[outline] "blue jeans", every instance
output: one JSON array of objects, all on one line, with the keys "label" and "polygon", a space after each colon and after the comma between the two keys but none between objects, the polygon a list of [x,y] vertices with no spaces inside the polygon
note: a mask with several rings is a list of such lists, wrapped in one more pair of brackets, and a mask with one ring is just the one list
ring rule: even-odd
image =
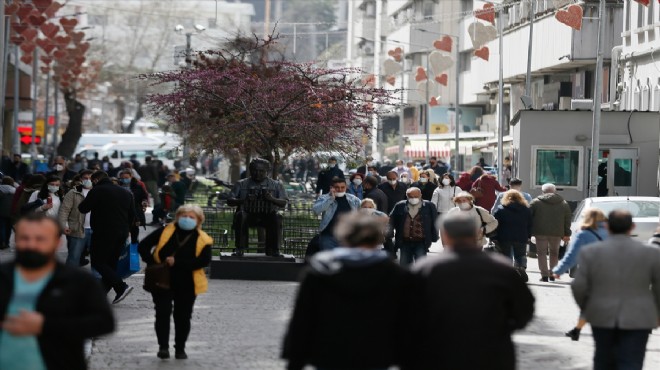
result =
[{"label": "blue jeans", "polygon": [[511,259],[513,258],[516,267],[522,267],[526,269],[527,265],[526,249],[527,245],[526,243],[506,241],[502,242],[499,242],[499,247],[503,254]]},{"label": "blue jeans", "polygon": [[325,251],[334,249],[340,246],[338,240],[333,236],[334,235],[321,233],[319,236],[319,247],[321,251]]},{"label": "blue jeans", "polygon": [[642,330],[629,330],[600,328],[592,327],[593,336],[596,346],[594,357],[594,370],[642,370],[650,329]]},{"label": "blue jeans", "polygon": [[410,242],[404,241],[399,245],[400,255],[401,256],[400,263],[401,266],[409,266],[416,262],[421,258],[427,256],[427,250],[426,246],[424,242]]},{"label": "blue jeans", "polygon": [[80,262],[84,251],[89,248],[89,246],[91,239],[91,229],[85,229],[85,237],[79,237],[67,236],[67,245],[68,253],[66,261],[67,265],[78,267],[80,266]]}]

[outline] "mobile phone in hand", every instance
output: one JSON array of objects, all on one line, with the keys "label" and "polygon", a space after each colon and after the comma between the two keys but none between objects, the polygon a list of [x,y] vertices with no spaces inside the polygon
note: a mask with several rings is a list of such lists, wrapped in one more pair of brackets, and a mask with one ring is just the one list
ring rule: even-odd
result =
[{"label": "mobile phone in hand", "polygon": [[53,201],[52,197],[50,195],[47,199],[47,203],[48,205],[52,205]]}]

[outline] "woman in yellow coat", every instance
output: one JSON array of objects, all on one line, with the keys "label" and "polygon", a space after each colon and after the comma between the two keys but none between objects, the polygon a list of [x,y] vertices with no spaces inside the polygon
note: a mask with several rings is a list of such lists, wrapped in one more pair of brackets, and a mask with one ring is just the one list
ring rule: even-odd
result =
[{"label": "woman in yellow coat", "polygon": [[170,289],[152,292],[156,315],[155,328],[159,346],[158,357],[162,359],[169,358],[170,317],[173,313],[175,328],[175,359],[187,359],[185,344],[190,333],[192,312],[196,296],[207,291],[208,283],[203,268],[209,265],[212,257],[211,248],[214,240],[200,228],[205,218],[203,212],[199,206],[191,205],[183,205],[177,209],[174,222],[160,228],[149,235],[139,243],[139,251],[142,258],[148,265],[156,263],[167,263],[170,267]]}]

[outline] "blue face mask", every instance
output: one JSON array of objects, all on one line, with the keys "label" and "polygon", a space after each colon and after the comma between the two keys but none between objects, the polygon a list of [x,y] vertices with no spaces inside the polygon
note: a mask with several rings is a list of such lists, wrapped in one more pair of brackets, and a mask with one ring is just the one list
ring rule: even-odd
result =
[{"label": "blue face mask", "polygon": [[183,230],[187,230],[187,231],[195,229],[197,226],[197,222],[195,219],[187,217],[180,217],[178,221],[178,226]]},{"label": "blue face mask", "polygon": [[121,178],[121,183],[125,185],[129,185],[131,183],[131,179],[129,178]]}]

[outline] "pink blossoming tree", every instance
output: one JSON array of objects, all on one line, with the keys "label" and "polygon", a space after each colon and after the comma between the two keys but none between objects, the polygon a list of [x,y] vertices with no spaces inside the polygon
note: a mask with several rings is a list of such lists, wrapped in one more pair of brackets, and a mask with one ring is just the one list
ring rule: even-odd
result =
[{"label": "pink blossoming tree", "polygon": [[347,154],[356,153],[362,146],[363,137],[370,132],[370,118],[391,106],[393,91],[375,87],[361,79],[359,70],[349,68],[335,69],[322,68],[312,64],[302,64],[273,59],[273,52],[278,47],[274,39],[261,40],[255,39],[237,39],[225,49],[201,52],[191,68],[142,76],[153,81],[154,86],[165,91],[150,95],[147,100],[153,112],[166,118],[195,148],[220,151],[226,153],[237,148],[245,157],[256,155],[269,159],[273,165],[274,177],[280,164],[293,153],[325,151],[335,151]]}]

